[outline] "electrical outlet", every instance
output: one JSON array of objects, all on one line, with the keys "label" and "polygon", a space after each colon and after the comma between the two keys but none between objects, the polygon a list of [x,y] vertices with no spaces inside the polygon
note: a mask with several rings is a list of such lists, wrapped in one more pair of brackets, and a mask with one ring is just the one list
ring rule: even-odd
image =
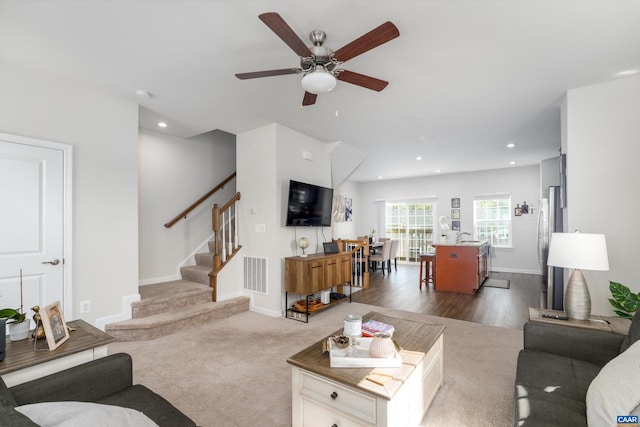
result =
[{"label": "electrical outlet", "polygon": [[87,313],[91,311],[91,304],[90,300],[86,300],[84,301],[80,301],[80,313]]}]

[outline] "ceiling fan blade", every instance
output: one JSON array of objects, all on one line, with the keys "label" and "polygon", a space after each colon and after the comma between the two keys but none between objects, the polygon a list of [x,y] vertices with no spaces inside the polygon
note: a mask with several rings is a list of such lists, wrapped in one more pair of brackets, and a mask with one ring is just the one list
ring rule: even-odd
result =
[{"label": "ceiling fan blade", "polygon": [[314,94],[309,92],[305,92],[303,99],[302,106],[307,106],[315,104],[317,98],[317,94]]},{"label": "ceiling fan blade", "polygon": [[284,75],[293,74],[297,74],[303,70],[296,68],[287,68],[285,69],[278,69],[254,72],[240,73],[235,74],[236,77],[241,80],[265,77]]},{"label": "ceiling fan blade", "polygon": [[299,57],[311,57],[313,54],[309,48],[297,35],[278,13],[272,12],[268,12],[259,15],[259,18],[295,52]]},{"label": "ceiling fan blade", "polygon": [[360,86],[369,89],[377,91],[381,91],[388,85],[387,81],[382,80],[365,75],[350,71],[346,70],[342,70],[337,76],[337,79],[342,81]]},{"label": "ceiling fan blade", "polygon": [[334,58],[339,61],[345,62],[380,45],[381,45],[399,36],[399,31],[393,23],[388,21],[339,49],[334,54]]}]

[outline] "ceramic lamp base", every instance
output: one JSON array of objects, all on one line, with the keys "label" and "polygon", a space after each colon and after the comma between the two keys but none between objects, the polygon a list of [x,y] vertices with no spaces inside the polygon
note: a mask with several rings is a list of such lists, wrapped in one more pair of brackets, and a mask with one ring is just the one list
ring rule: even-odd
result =
[{"label": "ceramic lamp base", "polygon": [[589,319],[591,311],[591,302],[590,295],[585,278],[581,271],[577,269],[575,269],[570,276],[565,294],[564,306],[566,314],[570,319],[581,320],[585,320]]}]

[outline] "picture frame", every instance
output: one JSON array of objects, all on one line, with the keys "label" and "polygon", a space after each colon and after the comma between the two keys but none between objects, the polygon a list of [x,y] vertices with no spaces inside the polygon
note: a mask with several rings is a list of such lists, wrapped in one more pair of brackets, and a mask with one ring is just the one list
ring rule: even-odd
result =
[{"label": "picture frame", "polygon": [[60,301],[55,302],[40,309],[41,319],[49,349],[50,351],[56,349],[70,338],[69,331],[65,322],[64,319]]},{"label": "picture frame", "polygon": [[452,231],[461,231],[461,225],[460,221],[456,220],[451,222],[452,224]]},{"label": "picture frame", "polygon": [[451,208],[460,208],[460,198],[452,198],[451,201]]},{"label": "picture frame", "polygon": [[460,209],[451,209],[451,219],[454,220],[459,220],[460,218]]}]

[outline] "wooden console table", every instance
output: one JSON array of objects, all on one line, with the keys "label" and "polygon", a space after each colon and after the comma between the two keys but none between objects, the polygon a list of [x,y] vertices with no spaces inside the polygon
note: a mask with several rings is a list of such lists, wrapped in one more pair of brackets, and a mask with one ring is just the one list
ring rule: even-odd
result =
[{"label": "wooden console table", "polygon": [[[349,251],[335,254],[312,254],[305,257],[298,256],[285,258],[285,292],[286,318],[308,322],[309,312],[309,300],[312,295],[321,291],[345,284],[349,286],[348,300],[351,302],[352,256]],[[302,311],[289,307],[289,293],[301,295],[306,299],[306,310]],[[343,300],[334,300],[322,307],[328,307]]]},{"label": "wooden console table", "polygon": [[[443,384],[443,332],[446,326],[413,321],[374,312],[363,315],[363,321],[371,319],[394,325],[393,338],[402,349],[400,353],[403,364],[401,368],[331,368],[329,354],[323,354],[323,343],[326,338],[310,346],[289,358],[288,363],[292,365],[292,427],[309,425],[390,426],[406,426],[419,424],[436,394]],[[370,380],[371,375],[377,373],[392,379],[383,385]],[[329,336],[343,333],[341,328]]]},{"label": "wooden console table", "polygon": [[0,362],[0,375],[8,387],[42,377],[107,355],[107,344],[114,341],[114,338],[89,324],[83,320],[75,320],[67,323],[68,326],[76,329],[70,332],[70,338],[59,347],[52,351],[48,350],[46,340],[39,341],[38,345],[43,348],[34,352],[34,343],[29,334],[29,339],[18,341],[6,341],[6,356],[4,361]]}]

